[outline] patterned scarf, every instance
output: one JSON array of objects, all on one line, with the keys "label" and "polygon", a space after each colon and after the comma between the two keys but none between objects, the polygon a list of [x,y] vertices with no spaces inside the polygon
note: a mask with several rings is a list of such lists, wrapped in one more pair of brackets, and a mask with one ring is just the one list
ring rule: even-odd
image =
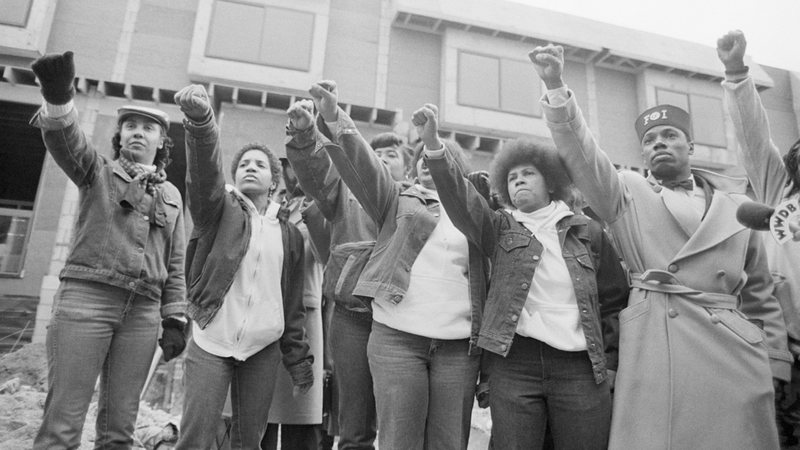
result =
[{"label": "patterned scarf", "polygon": [[163,168],[156,166],[156,171],[149,171],[140,165],[128,159],[124,156],[120,154],[118,161],[121,166],[129,176],[135,180],[139,177],[138,180],[139,184],[144,187],[146,192],[152,196],[155,196],[155,185],[162,183],[166,180],[166,174]]}]

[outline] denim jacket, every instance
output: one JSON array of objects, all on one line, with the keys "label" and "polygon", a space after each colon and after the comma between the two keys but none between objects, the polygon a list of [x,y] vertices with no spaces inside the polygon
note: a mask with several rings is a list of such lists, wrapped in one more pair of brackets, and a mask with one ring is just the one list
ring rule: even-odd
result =
[{"label": "denim jacket", "polygon": [[[99,154],[88,142],[78,124],[78,112],[73,108],[66,116],[49,119],[41,110],[32,118],[31,124],[41,129],[45,145],[56,162],[80,191],[79,209],[71,249],[60,277],[97,282],[133,291],[161,303],[161,317],[183,313],[186,307],[184,269],[185,234],[182,202],[178,189],[169,182],[158,183],[154,197],[148,196],[134,208],[125,202],[125,195],[133,180],[118,163]],[[155,217],[148,217],[155,210]]]},{"label": "denim jacket", "polygon": [[[375,247],[362,273],[354,292],[356,295],[398,303],[402,301],[409,285],[411,268],[438,221],[440,203],[415,186],[394,181],[389,172],[357,130],[352,120],[343,110],[339,109],[336,136],[337,145],[329,142],[322,145],[335,165],[341,177],[367,213],[378,225],[378,235]],[[469,243],[469,257],[468,272],[471,312],[470,354],[478,352],[476,344],[480,327],[487,289],[488,261],[474,244]],[[325,132],[330,133],[325,124],[321,122],[317,124]]]},{"label": "denim jacket", "polygon": [[[186,259],[186,271],[188,278],[188,314],[202,329],[207,326],[219,309],[248,248],[251,234],[251,223],[248,209],[237,195],[226,190],[222,166],[222,157],[219,145],[219,130],[212,113],[203,123],[194,123],[185,119],[187,164],[187,202],[194,226],[187,248]],[[303,239],[298,229],[287,221],[285,215],[279,215],[284,254],[281,281],[285,327],[279,342],[284,364],[291,374],[293,366],[301,363],[309,365],[314,361],[304,334],[305,308],[303,304],[303,260],[304,256]]]},{"label": "denim jacket", "polygon": [[351,294],[361,272],[360,271],[370,254],[377,236],[377,228],[372,218],[367,214],[341,177],[325,151],[320,151],[325,144],[330,144],[330,139],[322,134],[315,125],[305,130],[299,131],[290,129],[286,142],[286,153],[304,193],[311,197],[319,211],[329,224],[330,236],[330,252],[324,275],[323,292],[325,296],[346,309],[370,319],[372,314],[364,302]]},{"label": "denim jacket", "polygon": [[[531,280],[540,261],[543,247],[531,232],[504,210],[492,211],[486,202],[445,153],[442,157],[426,157],[426,163],[437,185],[440,198],[454,224],[491,259],[491,281],[477,346],[505,357],[510,350],[521,311],[528,296]],[[629,290],[626,276],[608,237],[597,222],[583,215],[575,215],[561,219],[557,224],[557,231],[562,247],[562,254],[570,274],[577,299],[581,325],[585,337],[596,383],[600,383],[607,378],[606,369],[616,369],[619,335],[619,311],[626,306]]]}]

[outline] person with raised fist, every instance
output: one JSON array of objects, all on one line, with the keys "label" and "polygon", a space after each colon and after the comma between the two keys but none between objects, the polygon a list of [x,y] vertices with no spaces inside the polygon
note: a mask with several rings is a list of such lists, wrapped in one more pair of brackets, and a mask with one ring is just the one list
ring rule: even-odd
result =
[{"label": "person with raised fist", "polygon": [[214,442],[220,417],[229,391],[232,405],[231,448],[258,449],[265,432],[279,365],[282,361],[291,379],[294,396],[307,393],[315,381],[312,368],[315,355],[310,354],[304,327],[306,309],[303,305],[304,243],[300,231],[279,212],[281,204],[270,200],[280,181],[281,165],[266,145],[255,143],[244,145],[232,158],[231,173],[234,185],[225,185],[218,128],[210,100],[203,86],[191,84],[175,94],[175,102],[185,115],[187,176],[187,203],[194,225],[187,248],[188,314],[192,322],[192,340],[188,346],[185,364],[185,394],[178,449],[208,449]]},{"label": "person with raised fist", "polygon": [[[727,109],[733,123],[739,145],[740,159],[745,169],[757,201],[774,208],[786,200],[796,200],[800,198],[800,140],[796,141],[783,156],[771,138],[768,117],[744,59],[747,44],[743,31],[735,30],[727,33],[717,41],[717,54],[725,69],[725,79],[722,83]],[[781,385],[776,392],[776,404],[779,429],[784,445],[796,445],[798,440],[795,434],[800,426],[800,244],[796,243],[798,234],[791,229],[795,224],[789,222],[790,231],[795,239],[782,245],[770,236],[765,236],[764,241],[769,264],[775,284],[774,294],[780,303],[788,333],[789,347],[794,359],[790,383]]]},{"label": "person with raised fist", "polygon": [[[131,447],[139,400],[158,341],[166,361],[181,353],[185,345],[184,219],[182,201],[178,189],[166,179],[165,169],[173,142],[168,138],[169,118],[162,110],[138,106],[124,106],[118,110],[117,130],[112,140],[112,155],[103,155],[90,144],[78,125],[78,113],[73,103],[75,68],[72,52],[42,56],[31,65],[39,81],[44,104],[30,123],[42,130],[45,146],[56,162],[79,189],[80,201],[71,249],[60,275],[61,282],[53,301],[53,312],[46,338],[48,358],[48,391],[42,424],[34,441],[34,449],[77,448],[80,444],[83,426],[98,376],[100,377],[95,448]],[[163,327],[162,338],[158,338],[160,321]]]},{"label": "person with raised fist", "polygon": [[[453,217],[453,224],[491,258],[491,281],[477,345],[484,349],[481,375],[488,380],[488,398],[492,419],[492,441],[498,449],[542,449],[546,432],[548,426],[556,449],[606,449],[610,427],[612,374],[616,367],[619,332],[618,313],[626,305],[629,290],[626,275],[608,237],[600,224],[567,206],[573,191],[552,144],[543,140],[517,139],[505,143],[491,163],[492,190],[498,194],[502,207],[495,209],[444,152],[435,146],[425,152],[425,158],[445,210]],[[422,128],[421,135],[438,136],[438,114],[435,105],[426,105],[412,114],[412,123]]]},{"label": "person with raised fist", "polygon": [[620,312],[619,368],[616,379],[609,448],[618,449],[703,448],[749,449],[773,449],[779,447],[774,415],[773,379],[788,379],[791,356],[787,349],[786,330],[777,300],[772,295],[773,285],[760,236],[737,222],[736,210],[746,198],[746,181],[691,167],[690,157],[694,151],[689,113],[668,104],[648,108],[634,122],[648,177],[626,170],[618,172],[607,155],[600,149],[580,111],[574,95],[563,82],[564,48],[552,44],[535,48],[528,55],[547,90],[540,103],[563,165],[594,213],[607,224],[631,273],[632,288],[627,307]]},{"label": "person with raised fist", "polygon": [[[392,177],[390,169],[373,151],[357,130],[353,121],[337,104],[338,94],[334,81],[322,81],[311,86],[309,91],[319,113],[318,127],[324,130],[325,138],[319,146],[326,152],[345,184],[378,228],[377,243],[352,293],[368,301],[373,311],[372,327],[367,346],[367,355],[372,376],[377,407],[379,447],[394,449],[466,449],[470,430],[470,419],[479,367],[479,355],[475,343],[486,294],[486,260],[480,250],[468,243],[464,235],[455,228],[440,204],[435,185],[422,157],[423,144],[434,144],[427,134],[415,149],[411,175],[414,182],[399,182]],[[464,169],[463,152],[456,142],[446,141],[443,149]]]},{"label": "person with raised fist", "polygon": [[[375,244],[377,229],[375,223],[351,192],[326,153],[315,149],[330,142],[330,132],[323,122],[315,123],[312,100],[300,100],[288,108],[286,154],[302,190],[314,201],[314,205],[330,226],[329,256],[324,269],[322,295],[333,304],[327,335],[332,365],[332,378],[336,388],[337,405],[332,410],[338,417],[331,419],[338,423],[338,448],[342,450],[373,450],[377,427],[373,381],[367,357],[367,345],[372,326],[372,312],[366,301],[353,295],[354,288]],[[411,158],[401,139],[395,133],[387,132],[376,135],[369,144],[395,182],[405,180]]]}]

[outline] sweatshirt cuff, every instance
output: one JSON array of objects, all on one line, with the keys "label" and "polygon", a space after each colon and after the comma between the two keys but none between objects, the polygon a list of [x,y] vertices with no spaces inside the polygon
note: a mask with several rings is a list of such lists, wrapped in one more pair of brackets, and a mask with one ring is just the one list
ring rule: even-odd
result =
[{"label": "sweatshirt cuff", "polygon": [[43,108],[44,116],[51,119],[55,119],[60,118],[67,115],[74,107],[74,100],[70,100],[65,104],[61,105],[57,105],[51,104],[45,101],[43,103]]},{"label": "sweatshirt cuff", "polygon": [[548,90],[546,94],[548,102],[551,106],[556,107],[560,107],[565,105],[569,99],[569,94],[568,87],[565,85],[554,89]]}]

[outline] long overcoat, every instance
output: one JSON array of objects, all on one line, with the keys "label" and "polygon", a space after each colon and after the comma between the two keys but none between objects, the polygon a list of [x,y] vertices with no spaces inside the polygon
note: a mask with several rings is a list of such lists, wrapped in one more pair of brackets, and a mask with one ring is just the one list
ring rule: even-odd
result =
[{"label": "long overcoat", "polygon": [[708,202],[704,218],[694,233],[686,232],[661,196],[661,187],[636,172],[618,172],[594,140],[572,96],[565,105],[552,106],[543,101],[547,122],[566,168],[594,211],[609,225],[623,257],[632,272],[632,288],[628,307],[620,313],[620,354],[609,448],[625,449],[704,448],[747,449],[779,448],[774,412],[772,376],[786,376],[790,357],[786,348],[786,333],[779,306],[772,294],[772,283],[760,237],[734,220],[738,205],[749,199],[743,194],[747,182],[705,171],[693,170],[694,177],[704,188]]}]

